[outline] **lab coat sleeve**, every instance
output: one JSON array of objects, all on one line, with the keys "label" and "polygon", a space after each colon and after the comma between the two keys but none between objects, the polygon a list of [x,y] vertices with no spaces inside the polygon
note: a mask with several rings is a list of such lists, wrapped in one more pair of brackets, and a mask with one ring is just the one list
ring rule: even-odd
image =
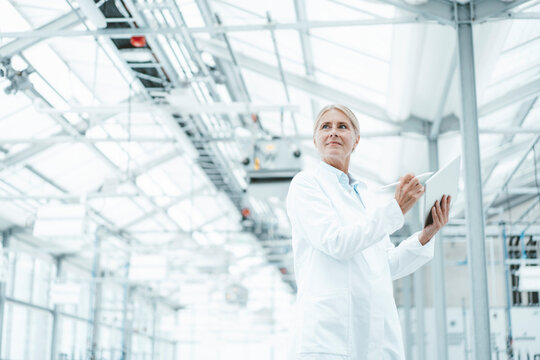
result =
[{"label": "lab coat sleeve", "polygon": [[345,225],[341,223],[331,201],[314,179],[301,173],[294,178],[291,184],[287,198],[287,210],[292,226],[296,227],[295,231],[302,233],[310,244],[315,248],[339,260],[347,260],[363,250],[380,241],[403,226],[404,219],[400,208],[395,200],[375,211],[361,223]]},{"label": "lab coat sleeve", "polygon": [[434,239],[432,239],[424,245],[421,244],[419,240],[420,231],[419,231],[400,243],[397,247],[388,240],[387,254],[391,275],[393,280],[399,279],[412,273],[432,259],[434,252]]}]

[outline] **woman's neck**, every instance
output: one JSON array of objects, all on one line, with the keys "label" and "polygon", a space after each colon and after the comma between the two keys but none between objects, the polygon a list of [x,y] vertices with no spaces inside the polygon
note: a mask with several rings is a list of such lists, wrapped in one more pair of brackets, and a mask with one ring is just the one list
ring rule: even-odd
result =
[{"label": "woman's neck", "polygon": [[328,158],[322,159],[324,162],[340,170],[346,174],[348,174],[349,163],[350,157],[343,159]]}]

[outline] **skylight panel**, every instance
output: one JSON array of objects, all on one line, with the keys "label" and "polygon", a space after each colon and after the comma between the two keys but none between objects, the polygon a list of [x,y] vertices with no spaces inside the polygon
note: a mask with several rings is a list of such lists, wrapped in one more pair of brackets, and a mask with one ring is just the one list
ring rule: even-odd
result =
[{"label": "skylight panel", "polygon": [[158,185],[161,190],[161,194],[166,194],[172,196],[182,195],[182,192],[174,181],[164,172],[160,168],[155,168],[147,172],[147,175],[151,178],[154,183]]},{"label": "skylight panel", "polygon": [[[380,37],[380,35],[371,34],[367,34],[356,29],[353,31],[349,29],[346,31],[340,31],[341,35],[333,37],[351,43],[358,43],[361,50],[365,55],[349,49],[344,49],[337,45],[326,43],[316,39],[313,40],[313,54],[315,67],[325,70],[328,74],[333,74],[342,79],[347,79],[367,91],[383,93],[387,91],[389,72],[389,63],[379,60],[389,58],[390,46],[386,46],[392,42],[388,41],[379,40],[379,44],[370,48],[371,36]],[[370,30],[379,29],[388,36],[391,36],[391,31],[387,32],[383,29],[378,27],[374,27]],[[370,57],[365,54],[375,54],[377,58]],[[334,34],[338,29],[331,29]]]},{"label": "skylight panel", "polygon": [[[7,1],[0,1],[0,32],[21,31],[26,31],[32,29],[25,20],[17,10],[12,6],[11,2]],[[0,40],[0,46],[8,43],[15,39],[7,39],[3,37]]]},{"label": "skylight panel", "polygon": [[252,11],[236,4],[234,0],[231,1],[215,0],[213,2],[213,8],[215,12],[219,14],[220,18],[225,25],[242,24],[259,24],[266,21],[266,16],[264,12],[262,13]]},{"label": "skylight panel", "polygon": [[[386,94],[366,88],[363,86],[357,85],[350,82],[343,82],[339,77],[347,75],[344,69],[342,70],[336,70],[338,76],[323,74],[318,73],[316,76],[320,84],[337,90],[344,93],[355,96],[363,100],[382,107],[386,106]],[[380,81],[384,81],[388,82],[388,71]],[[370,75],[371,80],[376,81],[376,74]],[[361,83],[367,79],[359,78],[355,80]],[[329,99],[320,99],[327,103],[334,102]],[[359,77],[359,73],[350,77]],[[347,104],[345,105],[353,106],[353,104]]]},{"label": "skylight panel", "polygon": [[335,0],[311,0],[306,3],[308,19],[314,21],[328,21],[328,19],[332,19],[336,21],[345,20],[350,20],[367,19],[377,17],[384,17],[389,18],[393,16],[395,12],[394,7],[388,5],[375,3],[371,1],[336,0]]},{"label": "skylight panel", "polygon": [[[29,74],[29,78],[34,88],[44,99],[51,107],[58,108],[63,108],[67,107],[67,103],[40,75],[36,73]],[[39,106],[43,106],[46,108],[50,107],[42,103],[41,105],[39,102],[35,104],[39,109]]]},{"label": "skylight panel", "polygon": [[107,55],[96,43],[94,39],[86,38],[62,38],[58,39],[53,39],[49,44],[58,54],[62,54],[62,58],[66,61],[72,71],[98,99],[102,102],[115,104],[120,102],[128,97],[129,87],[117,66],[113,64]]},{"label": "skylight panel", "polygon": [[[257,58],[262,61],[277,67],[277,59],[275,49],[268,31],[259,31],[255,32],[239,32],[228,35],[234,50],[252,58]],[[305,72],[301,45],[299,36],[297,30],[280,30],[275,32],[276,41],[280,57],[284,70],[298,74],[302,74]]]},{"label": "skylight panel", "polygon": [[33,28],[36,28],[46,24],[56,19],[72,10],[65,1],[47,1],[46,7],[41,0],[27,0],[25,1],[16,1],[17,10],[21,13],[25,20],[31,24]]},{"label": "skylight panel", "polygon": [[[35,137],[42,137],[58,131],[59,127],[50,117],[44,114],[36,112],[32,105],[27,105],[24,109],[7,116],[6,118],[0,118],[0,138],[5,139],[15,139],[28,140]],[[17,98],[22,98],[22,96],[12,96],[6,103],[6,105]]]},{"label": "skylight panel", "polygon": [[273,66],[277,66],[277,62],[273,48],[271,37],[268,31],[252,31],[248,32],[243,32],[233,33],[228,36],[231,43],[231,46],[236,56],[242,55],[262,61]]},{"label": "skylight panel", "polygon": [[175,0],[179,7],[185,20],[188,27],[201,27],[206,25],[202,17],[196,2],[192,0]]},{"label": "skylight panel", "polygon": [[160,170],[167,174],[168,177],[173,180],[182,194],[187,194],[196,189],[200,189],[205,187],[212,188],[207,178],[198,165],[194,163],[182,156],[179,156],[163,164],[159,168]]},{"label": "skylight panel", "polygon": [[93,98],[92,94],[89,90],[71,70],[66,63],[45,44],[41,43],[34,46],[28,49],[24,52],[26,58],[30,63],[40,74],[64,99],[77,103],[86,104],[90,104]]},{"label": "skylight panel", "polygon": [[491,129],[495,127],[506,127],[511,125],[517,115],[519,109],[522,103],[515,103],[515,104],[505,107],[486,116],[479,117],[479,127]]},{"label": "skylight panel", "polygon": [[117,225],[128,223],[133,220],[143,215],[145,213],[129,198],[120,198],[113,197],[109,198],[104,198],[99,207],[95,208],[98,212]]},{"label": "skylight panel", "polygon": [[[227,1],[220,1],[216,2],[216,9],[218,6],[222,10],[220,13],[223,17],[224,24],[229,25],[243,23],[250,19],[249,14],[252,14],[251,18],[256,18],[257,14],[266,17],[266,12],[270,12],[271,16],[274,21],[285,22],[290,22],[295,20],[294,3],[286,0],[260,1],[238,0],[229,0]],[[245,11],[240,10],[245,8]]]},{"label": "skylight panel", "polygon": [[102,184],[105,177],[110,177],[112,170],[90,150],[83,144],[67,144],[57,145],[34,156],[29,162],[33,167],[65,188],[73,192],[80,192],[93,191]]},{"label": "skylight panel", "polygon": [[186,200],[174,206],[173,206],[167,210],[168,214],[181,226],[181,228],[187,231],[191,231],[197,228],[198,225],[202,223],[205,219],[205,215],[202,214],[197,206],[190,200]]},{"label": "skylight panel", "polygon": [[499,145],[503,139],[504,135],[498,134],[482,134],[482,132],[479,136],[479,145],[480,149],[486,148],[485,149],[494,147]]},{"label": "skylight panel", "polygon": [[[529,75],[528,77],[524,75],[516,77],[510,80],[508,80],[495,86],[488,87],[484,92],[482,97],[484,101],[480,105],[480,107],[485,104],[490,103],[498,99],[504,98],[506,94],[529,84],[540,79],[540,72],[537,72],[533,75]],[[533,97],[534,95],[529,92],[526,96]],[[525,94],[520,100],[527,100]]]},{"label": "skylight panel", "polygon": [[531,127],[536,126],[540,126],[540,101],[537,99],[533,108],[529,113],[524,123],[523,124],[524,127],[531,126]]},{"label": "skylight panel", "polygon": [[2,174],[3,180],[15,187],[23,194],[32,195],[39,195],[44,194],[48,195],[61,194],[61,191],[47,182],[37,175],[25,168],[21,168],[15,171]]},{"label": "skylight panel", "polygon": [[278,81],[246,69],[242,69],[242,73],[244,77],[249,92],[252,96],[256,96],[260,99],[264,99],[264,103],[274,104],[278,104],[286,101],[282,83]]}]

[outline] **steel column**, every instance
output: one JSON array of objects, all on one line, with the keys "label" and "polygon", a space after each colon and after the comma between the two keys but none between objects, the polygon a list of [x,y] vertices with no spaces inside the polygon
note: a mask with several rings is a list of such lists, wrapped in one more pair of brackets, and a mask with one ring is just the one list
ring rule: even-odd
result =
[{"label": "steel column", "polygon": [[157,317],[157,304],[155,300],[153,300],[152,307],[153,318],[152,321],[152,336],[151,341],[152,339],[151,346],[151,360],[156,360],[156,337]]},{"label": "steel column", "polygon": [[456,27],[461,87],[462,114],[461,119],[462,147],[465,187],[467,203],[465,207],[469,266],[474,348],[475,359],[490,359],[491,355],[490,334],[489,309],[485,252],[484,216],[483,209],[481,167],[479,145],[474,56],[473,36],[471,20],[471,4],[465,5],[456,5],[458,20]]},{"label": "steel column", "polygon": [[404,334],[404,338],[405,356],[407,360],[412,360],[412,342],[411,319],[411,275],[407,275],[409,276],[404,277],[402,282],[403,286],[403,299],[404,321],[404,328],[403,330]]},{"label": "steel column", "polygon": [[[60,307],[59,305],[55,304],[53,308],[52,316],[53,318],[52,323],[51,346],[51,360],[55,360],[57,349],[58,336],[59,328],[58,319],[59,315]],[[59,255],[56,259],[56,280],[61,279],[62,275],[62,263],[63,257]]]},{"label": "steel column", "polygon": [[[90,304],[93,304],[90,310],[89,322],[92,326],[92,332],[89,333],[90,337],[89,347],[90,355],[90,360],[94,360],[97,359],[97,352],[99,345],[99,337],[100,323],[102,283],[98,281],[91,285],[90,300]],[[92,273],[92,277],[95,278],[101,277],[101,252],[99,251],[101,247],[101,237],[103,228],[100,225],[96,230],[94,241],[94,249]]]},{"label": "steel column", "polygon": [[425,319],[424,312],[425,308],[424,303],[424,273],[422,267],[413,274],[414,291],[415,315],[416,324],[415,339],[417,351],[416,354],[416,359],[421,360],[425,360]]},{"label": "steel column", "polygon": [[[0,357],[2,357],[3,346],[3,340],[4,318],[6,298],[6,282],[0,282]],[[0,256],[2,257],[1,261],[3,262],[5,254],[3,249],[8,248],[9,244],[10,231],[5,231],[1,233],[2,237],[1,241],[2,241],[1,246]]]},{"label": "steel column", "polygon": [[[425,351],[426,347],[425,340],[425,307],[424,296],[425,292],[424,279],[424,268],[420,268],[414,272],[413,277],[415,313],[416,313],[416,334],[415,338],[417,347],[416,358],[418,360],[424,360],[426,357]],[[422,228],[423,225],[420,221],[420,207],[417,205],[410,210],[413,212],[413,220],[415,228]]]},{"label": "steel column", "polygon": [[[129,316],[129,304],[131,300],[132,289],[130,285],[126,282],[123,287],[123,301],[122,318],[123,316],[122,325],[122,345],[121,343],[122,351],[122,360],[128,360],[131,355],[131,346],[132,324],[132,317]],[[126,280],[129,275],[130,263],[129,258],[125,265],[125,274]]]},{"label": "steel column", "polygon": [[[447,338],[445,286],[445,272],[443,238],[440,233],[430,241],[434,241],[434,258],[432,262],[432,280],[433,302],[435,317],[435,321],[437,353],[436,359],[443,360],[448,359]],[[436,140],[429,140],[428,146],[429,162],[430,171],[437,171],[439,167],[438,160],[438,141]]]}]

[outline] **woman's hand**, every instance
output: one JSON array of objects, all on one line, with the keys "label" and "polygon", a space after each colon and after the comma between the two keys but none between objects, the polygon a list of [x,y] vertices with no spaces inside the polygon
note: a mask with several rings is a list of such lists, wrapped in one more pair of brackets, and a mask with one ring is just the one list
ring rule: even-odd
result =
[{"label": "woman's hand", "polygon": [[424,245],[444,226],[448,223],[451,198],[450,196],[444,195],[441,201],[436,201],[435,205],[431,208],[431,213],[433,220],[433,222],[425,227],[419,237],[419,240],[422,245]]},{"label": "woman's hand", "polygon": [[399,205],[403,214],[410,210],[416,202],[422,195],[424,192],[424,188],[417,179],[414,175],[409,173],[404,176],[400,178],[400,182],[396,188],[395,194],[395,198]]}]

